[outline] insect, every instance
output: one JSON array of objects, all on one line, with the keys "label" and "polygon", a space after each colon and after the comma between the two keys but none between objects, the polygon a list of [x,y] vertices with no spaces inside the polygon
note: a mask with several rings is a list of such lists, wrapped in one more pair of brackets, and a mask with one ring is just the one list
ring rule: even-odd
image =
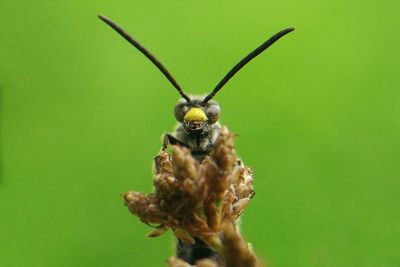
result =
[{"label": "insect", "polygon": [[220,107],[217,102],[212,99],[234,75],[245,65],[264,51],[282,37],[295,29],[290,27],[278,32],[246,56],[230,70],[216,86],[211,93],[204,97],[198,96],[190,97],[184,93],[181,87],[159,60],[137,41],[133,38],[114,22],[99,14],[99,18],[121,35],[125,39],[147,57],[164,75],[176,89],[182,98],[175,107],[174,114],[179,124],[174,134],[164,134],[162,149],[165,150],[168,144],[177,144],[189,148],[193,156],[200,160],[210,152],[213,144],[217,139],[220,128],[218,121],[220,116]]}]

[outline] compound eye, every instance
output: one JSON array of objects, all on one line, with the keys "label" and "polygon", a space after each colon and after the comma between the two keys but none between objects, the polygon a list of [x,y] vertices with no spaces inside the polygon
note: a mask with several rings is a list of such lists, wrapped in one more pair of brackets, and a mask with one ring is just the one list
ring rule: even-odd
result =
[{"label": "compound eye", "polygon": [[215,123],[219,120],[220,114],[220,109],[219,105],[215,102],[211,102],[211,100],[207,105],[205,111],[206,111],[206,115],[209,120],[209,121],[211,124]]},{"label": "compound eye", "polygon": [[187,103],[179,103],[175,106],[174,113],[175,117],[177,121],[182,122],[185,115],[189,110],[189,107]]}]

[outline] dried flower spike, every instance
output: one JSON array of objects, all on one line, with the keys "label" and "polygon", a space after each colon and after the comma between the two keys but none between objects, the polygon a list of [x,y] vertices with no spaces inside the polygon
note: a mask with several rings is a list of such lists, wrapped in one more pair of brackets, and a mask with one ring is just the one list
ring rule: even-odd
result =
[{"label": "dried flower spike", "polygon": [[192,257],[196,250],[207,250],[217,260],[214,262],[223,262],[226,251],[224,240],[229,240],[224,236],[227,229],[235,228],[235,233],[239,232],[235,223],[246,207],[254,194],[252,173],[237,157],[234,147],[234,136],[223,126],[209,156],[200,161],[193,157],[187,148],[176,145],[172,147],[172,156],[163,151],[154,159],[154,192],[148,195],[137,192],[129,192],[124,195],[125,203],[131,212],[138,217],[145,223],[160,225],[148,234],[149,237],[155,237],[160,235],[170,228],[179,241],[178,256],[185,261],[192,263]]}]

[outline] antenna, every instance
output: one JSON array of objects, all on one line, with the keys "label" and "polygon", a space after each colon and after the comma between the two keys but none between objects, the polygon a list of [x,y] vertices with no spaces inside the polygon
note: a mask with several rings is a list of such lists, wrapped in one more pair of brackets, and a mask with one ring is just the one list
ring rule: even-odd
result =
[{"label": "antenna", "polygon": [[225,76],[217,85],[211,93],[204,98],[203,103],[206,103],[215,96],[218,91],[244,66],[264,51],[274,43],[282,37],[292,31],[294,31],[294,27],[290,27],[288,28],[283,30],[274,35],[269,39],[250,53],[232,68]]},{"label": "antenna", "polygon": [[98,17],[112,28],[117,32],[126,40],[135,47],[147,57],[164,75],[171,83],[177,90],[182,97],[188,102],[190,103],[191,99],[185,94],[179,85],[173,77],[169,72],[155,56],[153,55],[144,47],[137,41],[134,39],[119,26],[115,23],[106,17],[101,15],[98,15]]}]

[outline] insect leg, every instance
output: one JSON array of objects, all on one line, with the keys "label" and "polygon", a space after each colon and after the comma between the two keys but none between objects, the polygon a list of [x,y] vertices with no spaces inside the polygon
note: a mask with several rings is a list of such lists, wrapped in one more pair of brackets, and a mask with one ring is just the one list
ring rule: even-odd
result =
[{"label": "insect leg", "polygon": [[177,139],[173,136],[169,134],[165,133],[163,138],[162,151],[166,151],[165,150],[169,144],[174,145],[178,145],[187,147],[187,145]]}]

